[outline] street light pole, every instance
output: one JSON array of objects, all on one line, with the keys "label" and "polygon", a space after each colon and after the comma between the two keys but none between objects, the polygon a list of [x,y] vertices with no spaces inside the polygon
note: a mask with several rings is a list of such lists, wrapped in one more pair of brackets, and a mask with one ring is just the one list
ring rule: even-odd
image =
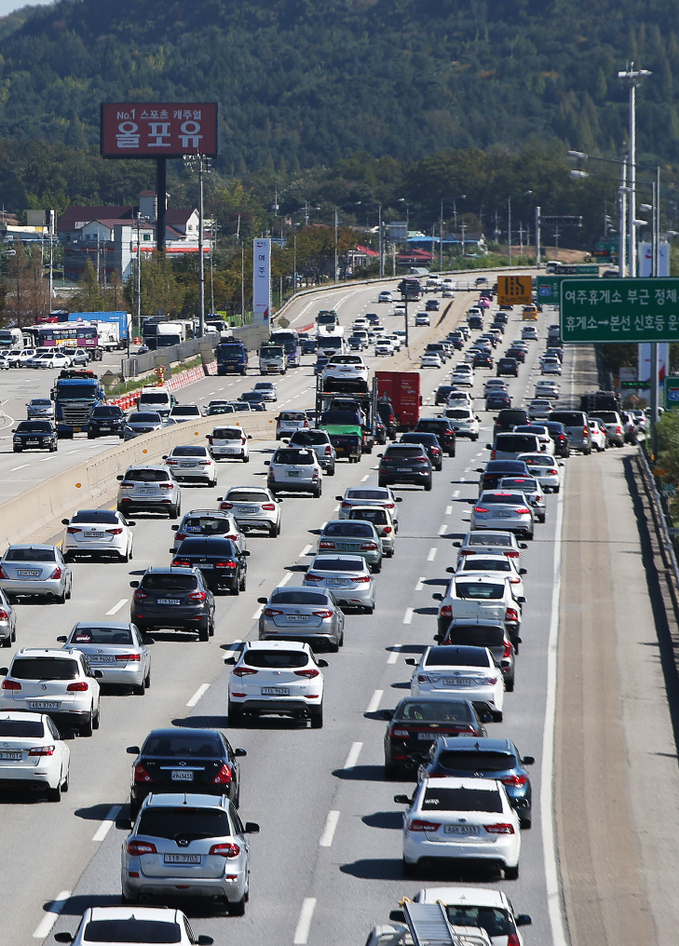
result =
[{"label": "street light pole", "polygon": [[338,280],[338,210],[336,206],[334,209],[334,283],[336,284]]},{"label": "street light pole", "polygon": [[512,263],[512,256],[511,233],[512,229],[511,208],[511,194],[508,198],[508,266],[511,267]]},{"label": "street light pole", "polygon": [[383,238],[382,215],[382,203],[380,202],[378,206],[378,226],[379,232],[378,236],[379,256],[379,274],[380,278],[384,278],[384,251]]}]

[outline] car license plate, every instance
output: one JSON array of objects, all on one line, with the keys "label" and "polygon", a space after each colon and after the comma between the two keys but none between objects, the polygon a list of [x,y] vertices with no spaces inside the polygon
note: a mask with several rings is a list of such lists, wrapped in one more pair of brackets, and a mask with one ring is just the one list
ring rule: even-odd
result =
[{"label": "car license plate", "polygon": [[201,854],[164,854],[164,863],[169,864],[201,864]]},{"label": "car license plate", "polygon": [[290,689],[286,687],[261,687],[261,694],[264,696],[290,696]]},{"label": "car license plate", "polygon": [[21,761],[22,757],[22,752],[0,752],[0,761]]},{"label": "car license plate", "polygon": [[160,605],[179,605],[181,600],[177,599],[157,599],[157,603]]},{"label": "car license plate", "polygon": [[506,512],[501,512],[495,511],[491,514],[496,518],[504,518],[508,515],[507,514]]},{"label": "car license plate", "polygon": [[411,472],[410,468],[397,468],[397,472],[403,473],[407,473]]},{"label": "car license plate", "polygon": [[17,575],[20,577],[36,577],[40,576],[42,570],[32,569],[17,569]]},{"label": "car license plate", "polygon": [[438,737],[439,733],[418,732],[417,736],[418,740],[429,741],[433,741]]},{"label": "car license plate", "polygon": [[59,704],[54,701],[31,701],[29,705],[32,711],[41,710],[54,710],[58,709]]},{"label": "car license plate", "polygon": [[185,462],[180,462],[179,465],[181,467],[193,467],[194,465],[192,462],[188,461],[183,461]]},{"label": "car license plate", "polygon": [[97,655],[89,655],[88,660],[90,664],[111,663],[115,663],[115,655],[110,655],[99,654]]},{"label": "car license plate", "polygon": [[154,487],[141,487],[137,489],[140,494],[152,494],[156,492],[156,488]]},{"label": "car license plate", "polygon": [[84,532],[84,538],[91,539],[98,539],[105,538],[106,533],[102,532]]},{"label": "car license plate", "polygon": [[443,834],[462,835],[478,835],[480,831],[479,826],[475,825],[463,825],[443,825]]},{"label": "car license plate", "polygon": [[292,622],[306,622],[310,619],[308,615],[296,615],[288,614],[287,617],[287,621]]},{"label": "car license plate", "polygon": [[326,582],[327,586],[334,587],[342,587],[346,585],[346,580],[342,579],[337,579],[329,578]]},{"label": "car license plate", "polygon": [[348,551],[349,551],[355,548],[355,544],[353,543],[342,543],[337,546],[339,550]]},{"label": "car license plate", "polygon": [[111,425],[100,425],[100,430],[103,431],[107,431],[112,429]]},{"label": "car license plate", "polygon": [[40,442],[36,439],[27,439],[26,442],[27,445],[32,445],[37,444]]},{"label": "car license plate", "polygon": [[288,471],[288,474],[286,474],[290,477],[299,477],[300,473],[299,471]]},{"label": "car license plate", "polygon": [[469,678],[456,677],[452,678],[443,678],[440,682],[445,686],[452,687],[461,686],[459,687],[472,685],[472,680]]},{"label": "car license plate", "polygon": [[171,780],[193,781],[193,771],[181,770],[172,770],[171,775]]},{"label": "car license plate", "polygon": [[253,511],[251,507],[243,506],[239,506],[237,507],[236,508],[236,513],[241,514],[248,514],[252,511]]}]

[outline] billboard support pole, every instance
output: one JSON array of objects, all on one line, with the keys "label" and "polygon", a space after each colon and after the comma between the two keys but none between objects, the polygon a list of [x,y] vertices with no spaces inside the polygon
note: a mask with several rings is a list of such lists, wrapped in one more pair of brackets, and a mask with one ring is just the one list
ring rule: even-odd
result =
[{"label": "billboard support pole", "polygon": [[156,243],[158,252],[164,255],[166,251],[166,222],[167,200],[167,160],[164,156],[156,158],[157,168],[157,182],[156,186],[157,200]]}]

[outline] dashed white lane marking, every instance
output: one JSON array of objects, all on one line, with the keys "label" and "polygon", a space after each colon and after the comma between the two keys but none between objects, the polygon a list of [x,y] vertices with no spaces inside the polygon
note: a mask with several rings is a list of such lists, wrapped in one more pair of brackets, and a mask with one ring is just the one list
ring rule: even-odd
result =
[{"label": "dashed white lane marking", "polygon": [[313,545],[309,544],[304,547],[302,551],[300,552],[298,557],[303,557],[307,555],[311,552],[312,546]]},{"label": "dashed white lane marking", "polygon": [[452,505],[448,505],[445,509],[445,515],[448,516],[452,514],[453,509]]},{"label": "dashed white lane marking", "polygon": [[292,572],[288,572],[278,584],[278,588],[285,585],[289,582],[292,577]]},{"label": "dashed white lane marking", "polygon": [[23,464],[11,469],[10,468],[10,472],[14,472],[22,469],[27,467],[29,465],[27,464]]},{"label": "dashed white lane marking", "polygon": [[114,823],[121,809],[120,805],[112,807],[93,836],[91,841],[100,842],[104,840]]},{"label": "dashed white lane marking", "polygon": [[206,683],[201,685],[198,689],[186,704],[187,707],[195,707],[204,694],[205,694],[210,687],[210,684]]},{"label": "dashed white lane marking", "polygon": [[352,769],[356,764],[363,745],[363,742],[353,742],[342,769]]},{"label": "dashed white lane marking", "polygon": [[402,622],[404,625],[408,625],[412,623],[412,619],[414,611],[414,608],[407,608]]},{"label": "dashed white lane marking", "polygon": [[439,528],[438,533],[439,535],[443,535],[446,531],[448,527],[446,523],[443,523]]},{"label": "dashed white lane marking", "polygon": [[459,488],[458,490],[454,490],[452,494],[452,498],[456,498],[459,496],[460,492]]},{"label": "dashed white lane marking", "polygon": [[50,933],[58,917],[62,911],[70,895],[70,891],[61,891],[55,900],[51,902],[50,907],[36,929],[33,934],[33,938],[40,939],[46,938]]},{"label": "dashed white lane marking", "polygon": [[401,644],[392,645],[392,650],[387,660],[387,664],[392,665],[397,662],[400,655]]},{"label": "dashed white lane marking", "polygon": [[362,477],[361,482],[364,482],[368,480],[369,478],[369,474],[367,474]]},{"label": "dashed white lane marking", "polygon": [[261,615],[263,610],[263,606],[260,605],[260,606],[252,616],[251,620],[256,621],[258,621]]},{"label": "dashed white lane marking", "polygon": [[328,813],[325,826],[319,841],[319,846],[326,847],[331,847],[335,831],[341,813],[337,810],[330,810]]},{"label": "dashed white lane marking", "polygon": [[373,713],[377,711],[380,702],[383,694],[383,690],[375,690],[373,694],[366,710],[367,713]]},{"label": "dashed white lane marking", "polygon": [[127,603],[129,599],[125,598],[119,600],[117,604],[113,606],[110,610],[106,612],[106,616],[111,616],[115,614]]},{"label": "dashed white lane marking", "polygon": [[427,561],[429,562],[433,562],[435,558],[437,553],[437,549],[436,547],[432,547],[429,552],[427,557]]},{"label": "dashed white lane marking", "polygon": [[420,576],[418,580],[414,589],[416,591],[421,591],[423,588],[423,583],[425,580],[424,576]]},{"label": "dashed white lane marking", "polygon": [[303,902],[294,936],[294,941],[295,946],[304,946],[307,942],[311,923],[316,903],[316,898],[306,898]]}]

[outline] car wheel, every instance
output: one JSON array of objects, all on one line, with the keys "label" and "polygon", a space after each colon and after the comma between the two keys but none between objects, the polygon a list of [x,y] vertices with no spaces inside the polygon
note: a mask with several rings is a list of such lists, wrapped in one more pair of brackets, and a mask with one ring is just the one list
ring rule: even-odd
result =
[{"label": "car wheel", "polygon": [[215,631],[215,625],[214,616],[210,623],[209,630],[209,636],[213,638]]},{"label": "car wheel", "polygon": [[149,670],[144,680],[144,685],[146,689],[150,688],[151,682],[151,671],[149,667]]},{"label": "car wheel", "polygon": [[322,489],[320,485],[319,485],[317,489],[313,492],[313,497],[316,498],[321,498],[322,493]]},{"label": "car wheel", "polygon": [[169,519],[174,520],[178,519],[180,510],[178,506],[169,507]]},{"label": "car wheel", "polygon": [[249,463],[250,459],[249,455],[245,455],[247,456],[243,456],[242,459],[243,463]]},{"label": "car wheel", "polygon": [[228,905],[228,909],[229,915],[234,916],[242,916],[245,914],[246,904],[246,899],[244,895],[240,900],[231,902]]},{"label": "car wheel", "polygon": [[92,723],[92,728],[97,731],[100,727],[100,720],[101,710],[100,703],[96,713],[93,718]]},{"label": "car wheel", "polygon": [[93,722],[92,713],[90,713],[86,723],[82,726],[80,731],[80,735],[84,737],[91,737],[93,733]]},{"label": "car wheel", "polygon": [[132,691],[133,695],[144,696],[146,688],[144,680],[140,685],[132,685]]},{"label": "car wheel", "polygon": [[246,591],[246,587],[247,577],[244,573],[239,586],[239,591],[244,592]]},{"label": "car wheel", "polygon": [[553,490],[554,493],[559,493],[560,491],[560,486],[555,486]]},{"label": "car wheel", "polygon": [[47,797],[49,802],[58,803],[61,801],[62,791],[61,782],[60,780],[55,788],[48,788],[47,793]]},{"label": "car wheel", "polygon": [[310,708],[311,729],[319,729],[323,727],[323,705]]},{"label": "car wheel", "polygon": [[381,561],[370,567],[370,570],[373,574],[377,574],[381,572]]},{"label": "car wheel", "polygon": [[385,760],[384,769],[384,774],[385,778],[389,780],[395,779],[399,776],[399,771],[398,767],[391,763],[387,763]]},{"label": "car wheel", "polygon": [[340,645],[338,640],[328,640],[327,645],[329,653],[337,653]]},{"label": "car wheel", "polygon": [[208,488],[213,488],[217,486],[217,480],[216,478],[208,482]]},{"label": "car wheel", "polygon": [[4,638],[2,642],[2,647],[7,648],[11,647],[12,641],[12,634],[7,634],[9,635],[5,638]]},{"label": "car wheel", "polygon": [[22,452],[22,448],[20,447],[14,447],[13,450],[14,453],[18,453]]},{"label": "car wheel", "polygon": [[95,434],[89,431],[88,430],[87,437],[88,440],[95,439]]},{"label": "car wheel", "polygon": [[280,524],[277,524],[270,527],[269,532],[269,536],[273,538],[277,537],[280,533]]},{"label": "car wheel", "polygon": [[404,858],[402,864],[402,868],[403,874],[405,878],[414,878],[418,876],[418,867],[417,863],[413,864],[408,863]]},{"label": "car wheel", "polygon": [[371,615],[373,614],[375,609],[375,605],[374,604],[370,606],[364,608],[365,613]]},{"label": "car wheel", "polygon": [[492,717],[494,722],[502,722],[503,720],[503,711],[499,711],[495,710],[496,711],[491,711],[492,713]]},{"label": "car wheel", "polygon": [[209,640],[209,625],[204,628],[199,628],[198,633],[198,640],[202,642]]},{"label": "car wheel", "polygon": [[119,557],[119,561],[122,563],[126,563],[129,561],[130,555],[129,557],[129,552],[124,552],[126,553],[120,553],[118,557]]},{"label": "car wheel", "polygon": [[65,604],[66,600],[66,592],[64,591],[65,592],[60,595],[55,596],[55,600],[57,604]]},{"label": "car wheel", "polygon": [[391,548],[385,552],[385,557],[389,558],[393,558],[395,553],[395,549]]},{"label": "car wheel", "polygon": [[432,484],[431,480],[426,483],[425,482],[424,489],[426,491],[431,491],[432,489]]},{"label": "car wheel", "polygon": [[239,584],[237,581],[231,586],[230,590],[230,594],[233,596],[238,596],[240,592]]},{"label": "car wheel", "polygon": [[515,684],[515,676],[513,675],[510,677],[505,678],[505,688],[506,692],[513,692]]},{"label": "car wheel", "polygon": [[532,818],[533,817],[529,816],[524,818],[520,818],[520,827],[523,829],[530,829],[532,825]]},{"label": "car wheel", "polygon": [[339,648],[344,646],[344,630],[342,630],[338,643]]},{"label": "car wheel", "polygon": [[506,880],[514,880],[518,879],[519,875],[519,867],[518,863],[515,867],[505,866],[504,871],[504,875]]},{"label": "car wheel", "polygon": [[243,716],[242,711],[238,708],[229,700],[227,708],[228,723],[231,728],[236,728],[241,725]]},{"label": "car wheel", "polygon": [[334,476],[335,474],[335,466],[334,464],[326,470],[326,475],[330,476]]}]

